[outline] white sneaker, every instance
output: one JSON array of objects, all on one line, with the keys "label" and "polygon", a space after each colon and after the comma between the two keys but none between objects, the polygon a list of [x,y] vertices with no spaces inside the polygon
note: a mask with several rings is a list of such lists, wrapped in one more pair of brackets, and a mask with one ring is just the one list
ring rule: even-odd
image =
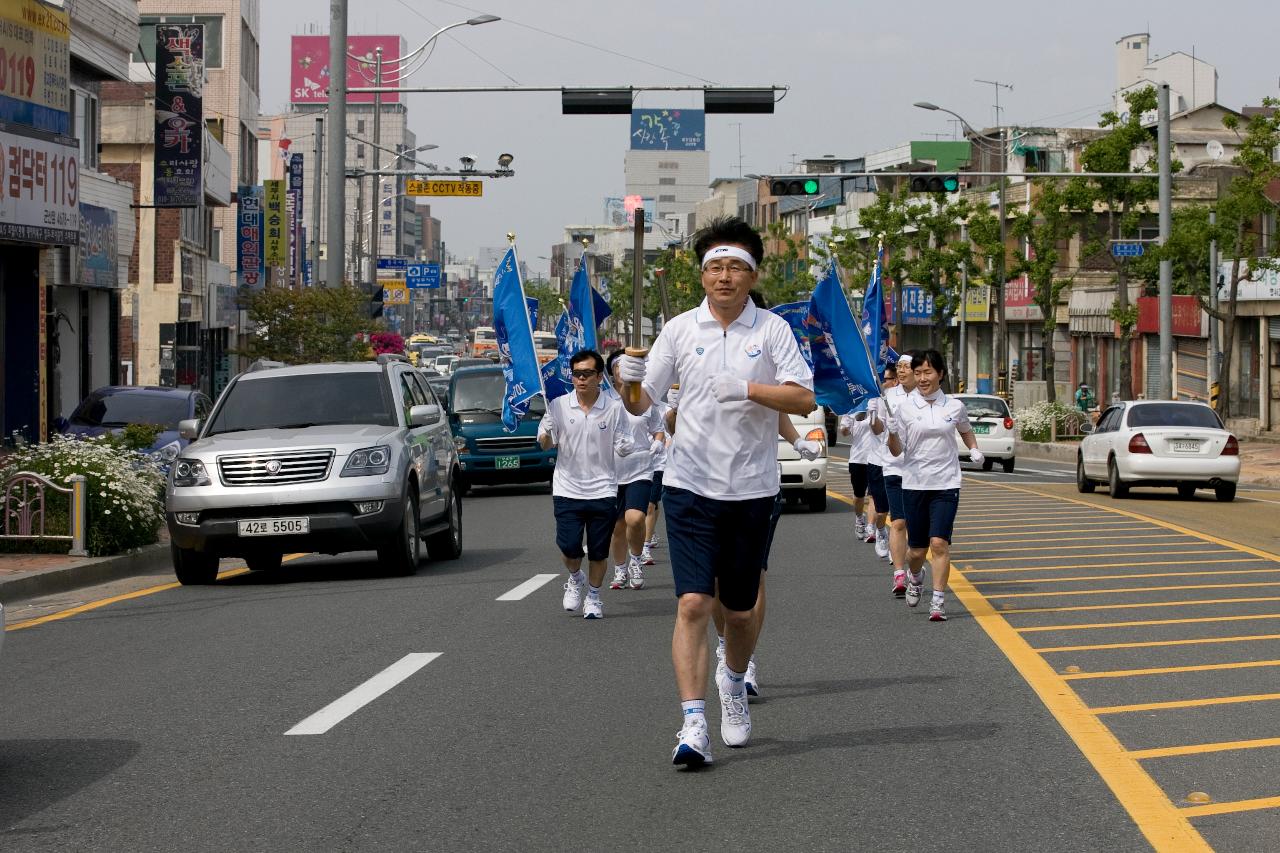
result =
[{"label": "white sneaker", "polygon": [[757,669],[755,661],[753,656],[749,661],[744,680],[746,689],[748,696],[759,696],[760,694],[758,683]]},{"label": "white sneaker", "polygon": [[599,619],[603,618],[603,610],[602,601],[599,596],[594,596],[588,595],[583,604],[583,616],[587,619]]},{"label": "white sneaker", "polygon": [[614,574],[609,586],[610,589],[615,590],[623,589],[627,586],[628,580],[628,569],[626,564],[614,566]]},{"label": "white sneaker", "polygon": [[864,518],[861,516],[856,516],[854,524],[854,535],[855,541],[860,541],[865,538],[866,530],[866,524]]},{"label": "white sneaker", "polygon": [[723,680],[727,679],[727,668],[725,662],[725,652],[723,646],[717,645],[715,652],[717,663],[714,674],[715,682],[717,685]]},{"label": "white sneaker", "polygon": [[[730,747],[744,747],[750,739],[751,723],[746,690],[736,695],[727,692],[721,688],[719,694],[722,711],[721,734],[723,742]],[[722,681],[716,686],[721,687]]]},{"label": "white sneaker", "polygon": [[564,594],[562,602],[564,609],[571,612],[576,611],[582,602],[583,594],[583,589],[586,583],[582,581],[575,581],[571,575],[569,579],[564,585]]},{"label": "white sneaker", "polygon": [[907,607],[916,607],[919,603],[922,592],[923,573],[920,575],[918,581],[913,582],[909,573],[908,576],[905,596]]},{"label": "white sneaker", "polygon": [[714,763],[709,748],[709,738],[705,720],[700,719],[697,723],[687,724],[677,733],[677,745],[673,751],[672,758],[672,764],[692,767],[697,767]]},{"label": "white sneaker", "polygon": [[630,575],[629,582],[630,588],[634,590],[639,590],[643,588],[644,584],[642,561],[641,557],[632,557],[630,565],[628,570]]},{"label": "white sneaker", "polygon": [[660,547],[660,544],[656,535],[656,533],[653,538],[649,539],[645,544],[645,548],[650,549],[654,549]]},{"label": "white sneaker", "polygon": [[878,556],[887,558],[889,555],[889,543],[887,531],[882,528],[875,529],[875,551]]},{"label": "white sneaker", "polygon": [[643,549],[640,560],[641,564],[645,566],[654,565],[655,562],[651,553],[650,546],[646,544]]}]

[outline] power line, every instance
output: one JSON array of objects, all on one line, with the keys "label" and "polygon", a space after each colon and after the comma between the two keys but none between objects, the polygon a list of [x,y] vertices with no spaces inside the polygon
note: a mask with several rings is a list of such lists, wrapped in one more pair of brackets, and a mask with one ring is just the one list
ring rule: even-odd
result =
[{"label": "power line", "polygon": [[[519,81],[492,62],[467,45],[462,41],[456,38],[452,33],[448,33],[449,37],[457,44],[505,77],[514,84],[519,85]],[[399,4],[432,26],[439,28],[437,24],[403,0],[396,0]]]}]

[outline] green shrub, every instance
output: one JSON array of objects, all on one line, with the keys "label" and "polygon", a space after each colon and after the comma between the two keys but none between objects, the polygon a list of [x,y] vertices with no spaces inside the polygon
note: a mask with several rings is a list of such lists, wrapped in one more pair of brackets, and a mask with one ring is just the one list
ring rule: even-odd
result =
[{"label": "green shrub", "polygon": [[1058,436],[1079,434],[1079,424],[1083,415],[1079,410],[1057,402],[1040,401],[1027,408],[1016,411],[1014,417],[1018,426],[1020,438],[1029,441],[1046,442],[1050,440],[1052,434],[1051,429],[1053,422],[1057,420],[1057,432]]},{"label": "green shrub", "polygon": [[[67,485],[73,474],[86,476],[87,528],[86,548],[92,556],[110,555],[156,542],[164,519],[163,498],[165,476],[155,460],[143,453],[122,446],[123,442],[106,438],[80,439],[59,435],[47,444],[29,445],[0,461],[0,484],[19,471],[29,471],[43,475],[59,485]],[[69,501],[56,493],[46,491],[47,514],[45,532],[57,535],[66,532]],[[29,543],[21,543],[22,550],[65,551],[67,546],[33,548]]]}]

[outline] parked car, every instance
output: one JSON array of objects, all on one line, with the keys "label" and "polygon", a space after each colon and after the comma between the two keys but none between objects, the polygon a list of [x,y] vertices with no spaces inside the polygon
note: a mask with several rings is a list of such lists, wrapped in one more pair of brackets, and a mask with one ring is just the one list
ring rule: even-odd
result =
[{"label": "parked car", "polygon": [[442,375],[448,376],[455,362],[458,361],[458,356],[449,354],[440,354],[435,357],[433,368]]},{"label": "parked car", "polygon": [[827,502],[828,433],[826,429],[826,408],[820,406],[806,416],[790,415],[791,420],[802,438],[818,441],[822,446],[822,453],[816,460],[808,461],[801,458],[792,445],[779,436],[777,450],[783,496],[788,500],[802,500],[812,512],[825,511]]},{"label": "parked car", "polygon": [[[964,403],[979,449],[986,458],[981,467],[985,471],[991,471],[996,461],[1000,462],[1005,473],[1013,473],[1016,461],[1016,427],[1006,401],[996,395],[958,394],[954,397]],[[968,449],[957,432],[956,440],[959,457],[963,461],[969,461]]]},{"label": "parked car", "polygon": [[180,430],[193,440],[171,468],[166,497],[166,514],[175,572],[183,584],[211,583],[216,577],[219,557],[243,557],[253,570],[277,570],[285,552],[338,553],[376,548],[382,568],[409,575],[418,567],[423,539],[431,559],[456,559],[462,552],[462,510],[458,458],[443,410],[426,382],[402,355],[380,355],[372,362],[319,364],[251,371],[233,378],[206,421],[184,420]]},{"label": "parked car", "polygon": [[1083,438],[1077,458],[1077,489],[1083,493],[1092,492],[1098,483],[1105,483],[1112,498],[1123,498],[1133,486],[1174,486],[1182,498],[1191,498],[1198,488],[1212,488],[1219,501],[1231,501],[1235,497],[1240,469],[1239,444],[1237,438],[1225,429],[1216,412],[1204,403],[1190,401],[1132,401],[1113,404],[1103,412],[1095,429]]},{"label": "parked car", "polygon": [[540,396],[532,399],[527,417],[522,418],[514,433],[505,432],[500,420],[506,385],[502,368],[483,360],[487,366],[458,368],[450,378],[449,417],[462,471],[460,481],[463,494],[474,484],[493,484],[550,482],[554,473],[556,449],[543,450],[537,442],[538,425],[545,412],[545,403]]},{"label": "parked car", "polygon": [[495,358],[479,357],[464,357],[456,360],[451,366],[451,373],[463,368],[474,367],[493,367],[497,362]]},{"label": "parked car", "polygon": [[95,390],[80,403],[68,418],[55,419],[55,428],[64,434],[81,437],[94,437],[109,433],[120,433],[125,426],[134,424],[158,426],[162,428],[148,452],[154,455],[164,464],[171,464],[188,444],[188,440],[179,434],[179,424],[183,419],[206,419],[212,408],[212,401],[200,391],[156,386],[107,386]]}]

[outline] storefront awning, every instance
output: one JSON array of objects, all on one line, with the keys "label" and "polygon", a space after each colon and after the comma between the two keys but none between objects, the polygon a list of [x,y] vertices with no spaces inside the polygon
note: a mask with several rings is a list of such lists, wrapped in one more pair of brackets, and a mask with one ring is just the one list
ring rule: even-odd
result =
[{"label": "storefront awning", "polygon": [[1094,290],[1072,289],[1068,308],[1069,318],[1069,329],[1072,334],[1083,335],[1093,334],[1110,336],[1114,334],[1115,323],[1110,316],[1110,310],[1115,301],[1115,289]]}]

